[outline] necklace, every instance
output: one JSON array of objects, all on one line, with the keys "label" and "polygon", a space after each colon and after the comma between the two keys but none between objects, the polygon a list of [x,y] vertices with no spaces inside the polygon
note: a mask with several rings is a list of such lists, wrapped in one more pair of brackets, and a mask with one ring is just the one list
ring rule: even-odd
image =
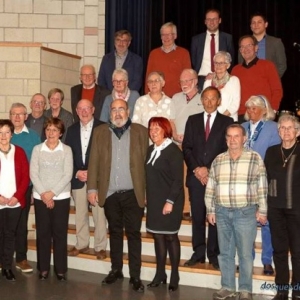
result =
[{"label": "necklace", "polygon": [[9,145],[9,147],[7,151],[0,149],[0,153],[1,152],[6,155],[8,154],[11,149],[11,145]]},{"label": "necklace", "polygon": [[283,163],[283,166],[284,168],[294,152],[296,148],[298,143],[296,142],[294,147],[292,151],[287,157],[284,155],[282,145],[281,146],[281,151]]}]

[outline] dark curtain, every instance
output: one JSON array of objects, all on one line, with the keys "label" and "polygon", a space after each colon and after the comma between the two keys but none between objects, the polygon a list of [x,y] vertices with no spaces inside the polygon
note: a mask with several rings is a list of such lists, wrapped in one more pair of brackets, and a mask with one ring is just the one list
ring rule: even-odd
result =
[{"label": "dark curtain", "polygon": [[191,37],[206,30],[204,20],[205,11],[210,8],[218,8],[221,12],[222,22],[219,30],[232,34],[236,48],[236,55],[238,51],[238,40],[242,35],[251,33],[250,28],[250,15],[255,12],[259,11],[266,15],[269,23],[267,30],[268,34],[281,38],[285,46],[287,61],[287,70],[282,79],[284,90],[284,97],[282,102],[281,109],[290,110],[294,110],[294,104],[297,99],[300,99],[300,52],[293,46],[294,42],[300,43],[300,0],[106,0],[106,42],[111,44],[106,46],[106,51],[112,50],[113,44],[113,35],[114,31],[125,27],[135,35],[130,49],[143,57],[146,66],[148,55],[152,49],[161,45],[159,30],[163,23],[171,21],[177,25],[178,37],[176,43],[190,50]]}]

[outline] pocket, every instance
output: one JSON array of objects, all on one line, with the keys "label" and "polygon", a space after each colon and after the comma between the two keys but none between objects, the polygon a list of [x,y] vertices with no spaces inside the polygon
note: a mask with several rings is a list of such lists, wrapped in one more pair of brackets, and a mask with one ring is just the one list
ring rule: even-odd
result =
[{"label": "pocket", "polygon": [[275,179],[271,179],[271,180],[268,187],[268,192],[269,196],[273,197],[277,197],[277,180]]}]

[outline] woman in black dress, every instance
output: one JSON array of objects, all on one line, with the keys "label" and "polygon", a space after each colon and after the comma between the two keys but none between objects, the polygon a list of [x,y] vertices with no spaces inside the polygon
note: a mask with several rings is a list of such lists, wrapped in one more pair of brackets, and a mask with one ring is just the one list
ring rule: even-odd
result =
[{"label": "woman in black dress", "polygon": [[154,117],[149,120],[149,135],[153,143],[148,150],[146,162],[146,179],[147,219],[146,225],[147,231],[153,233],[157,266],[156,269],[156,274],[153,280],[147,287],[156,287],[163,283],[165,284],[167,276],[165,270],[167,253],[168,251],[171,263],[171,275],[169,287],[169,291],[173,291],[177,290],[179,281],[179,274],[178,269],[180,258],[180,242],[178,238],[178,233],[181,223],[184,202],[183,179],[183,156],[178,146],[171,141],[172,131],[170,123],[166,118],[160,117]]}]

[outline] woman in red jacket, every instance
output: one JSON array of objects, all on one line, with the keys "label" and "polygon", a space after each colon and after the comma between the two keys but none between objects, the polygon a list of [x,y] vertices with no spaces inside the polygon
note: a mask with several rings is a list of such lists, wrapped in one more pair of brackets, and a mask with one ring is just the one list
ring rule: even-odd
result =
[{"label": "woman in red jacket", "polygon": [[15,239],[15,233],[18,222],[20,216],[21,210],[25,205],[25,194],[29,184],[29,165],[25,153],[23,149],[10,143],[14,131],[14,127],[10,120],[0,120],[0,262],[2,265],[2,276],[6,277],[6,280],[15,281],[15,277],[11,269],[13,259]]}]

